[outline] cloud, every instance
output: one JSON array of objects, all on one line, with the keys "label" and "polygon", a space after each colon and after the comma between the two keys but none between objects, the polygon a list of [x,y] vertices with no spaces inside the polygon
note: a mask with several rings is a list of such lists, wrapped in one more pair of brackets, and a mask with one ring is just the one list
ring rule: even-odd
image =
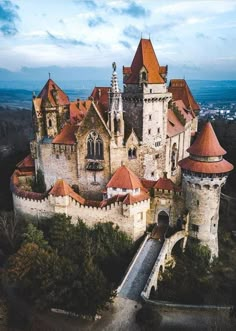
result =
[{"label": "cloud", "polygon": [[196,38],[199,39],[209,39],[209,36],[205,35],[207,34],[202,33],[198,33],[200,32],[196,33]]},{"label": "cloud", "polygon": [[147,10],[142,6],[132,1],[132,2],[129,3],[128,7],[124,8],[116,9],[118,8],[113,8],[114,12],[116,12],[122,15],[127,15],[136,18],[145,17],[150,15],[150,12]]},{"label": "cloud", "polygon": [[227,41],[227,38],[220,36],[217,38],[220,39],[222,41]]},{"label": "cloud", "polygon": [[52,41],[58,46],[60,47],[64,47],[64,45],[68,45],[68,44],[76,46],[89,46],[88,44],[82,41],[75,39],[68,38],[58,37],[48,31],[46,31],[49,38]]},{"label": "cloud", "polygon": [[17,11],[19,8],[19,6],[15,5],[10,1],[6,0],[3,0],[0,4],[0,32],[5,36],[14,36],[18,31],[16,27],[15,22],[20,19],[19,18]]},{"label": "cloud", "polygon": [[106,21],[101,17],[95,17],[97,18],[92,18],[88,20],[88,26],[90,27],[94,27],[104,24],[106,24]]},{"label": "cloud", "polygon": [[131,44],[129,42],[122,40],[120,40],[119,43],[121,44],[126,48],[130,49],[131,48]]},{"label": "cloud", "polygon": [[136,28],[135,26],[130,25],[126,27],[123,31],[124,35],[131,38],[136,40],[139,39],[141,35],[141,31]]},{"label": "cloud", "polygon": [[97,5],[95,1],[91,0],[83,0],[85,1],[78,0],[73,1],[77,4],[81,4],[81,3],[85,5],[88,9],[96,9],[97,7]]}]

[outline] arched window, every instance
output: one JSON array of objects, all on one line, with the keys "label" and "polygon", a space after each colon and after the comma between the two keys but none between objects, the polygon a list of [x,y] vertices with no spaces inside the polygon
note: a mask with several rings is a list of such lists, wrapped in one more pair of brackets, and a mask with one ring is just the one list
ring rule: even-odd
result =
[{"label": "arched window", "polygon": [[137,158],[137,150],[134,146],[134,148],[129,148],[128,153],[128,158],[131,159]]},{"label": "arched window", "polygon": [[147,77],[146,72],[142,72],[142,80],[145,81],[147,80]]},{"label": "arched window", "polygon": [[50,118],[48,121],[48,126],[51,127],[52,127],[52,120]]},{"label": "arched window", "polygon": [[92,159],[99,159],[99,160],[103,159],[103,142],[100,136],[94,131],[92,131],[89,135],[87,139],[87,158]]}]

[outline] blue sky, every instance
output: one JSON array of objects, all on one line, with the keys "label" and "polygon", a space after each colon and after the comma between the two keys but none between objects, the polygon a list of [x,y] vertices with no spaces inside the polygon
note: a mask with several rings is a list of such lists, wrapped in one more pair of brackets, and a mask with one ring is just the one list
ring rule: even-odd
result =
[{"label": "blue sky", "polygon": [[177,77],[191,79],[236,79],[236,1],[232,0],[111,0],[39,0],[0,0],[0,67],[12,71],[21,71],[24,67],[31,68],[57,66],[65,68],[70,67],[80,67],[111,68],[111,62],[116,61],[119,68],[130,65],[141,36],[151,39],[159,61],[161,65],[169,64],[169,78]]}]

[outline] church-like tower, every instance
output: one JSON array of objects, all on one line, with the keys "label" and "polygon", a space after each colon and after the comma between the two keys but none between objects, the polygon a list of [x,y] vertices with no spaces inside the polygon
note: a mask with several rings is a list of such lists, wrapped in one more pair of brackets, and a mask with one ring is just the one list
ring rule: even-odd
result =
[{"label": "church-like tower", "polygon": [[117,75],[116,68],[116,64],[114,61],[113,66],[113,72],[111,82],[111,88],[109,92],[109,121],[108,125],[111,132],[112,136],[116,143],[118,147],[119,147],[123,146],[124,134],[124,124],[123,111],[122,94],[119,88]]},{"label": "church-like tower", "polygon": [[210,122],[207,122],[197,138],[187,151],[191,154],[186,158],[180,161],[179,164],[182,169],[183,177],[183,181],[182,183],[185,196],[185,204],[190,216],[190,228],[189,232],[190,236],[197,238],[201,241],[202,244],[207,246],[210,248],[212,256],[218,256],[218,231],[219,211],[221,188],[225,184],[228,174],[233,168],[232,164],[223,159],[223,155],[227,153],[220,145]]}]

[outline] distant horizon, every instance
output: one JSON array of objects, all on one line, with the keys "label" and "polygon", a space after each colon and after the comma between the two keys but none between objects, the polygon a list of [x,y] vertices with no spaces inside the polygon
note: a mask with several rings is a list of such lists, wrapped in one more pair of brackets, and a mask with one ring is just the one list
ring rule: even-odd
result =
[{"label": "distant horizon", "polygon": [[42,0],[37,5],[34,1],[12,0],[2,0],[0,4],[0,42],[1,46],[0,59],[0,79],[4,76],[16,77],[20,75],[27,75],[34,79],[39,74],[39,70],[46,71],[52,69],[67,72],[74,77],[73,68],[77,68],[84,73],[87,67],[87,75],[94,75],[93,79],[100,79],[101,75],[110,80],[111,65],[115,60],[120,73],[123,65],[130,66],[141,37],[151,39],[158,60],[161,66],[168,65],[170,78],[184,78],[194,80],[236,80],[236,48],[235,44],[236,26],[235,20],[236,12],[236,2],[229,0],[198,0],[194,1],[180,0],[121,0],[117,1],[95,0],[68,0],[65,7],[65,0],[57,0],[56,7],[54,1]]}]

